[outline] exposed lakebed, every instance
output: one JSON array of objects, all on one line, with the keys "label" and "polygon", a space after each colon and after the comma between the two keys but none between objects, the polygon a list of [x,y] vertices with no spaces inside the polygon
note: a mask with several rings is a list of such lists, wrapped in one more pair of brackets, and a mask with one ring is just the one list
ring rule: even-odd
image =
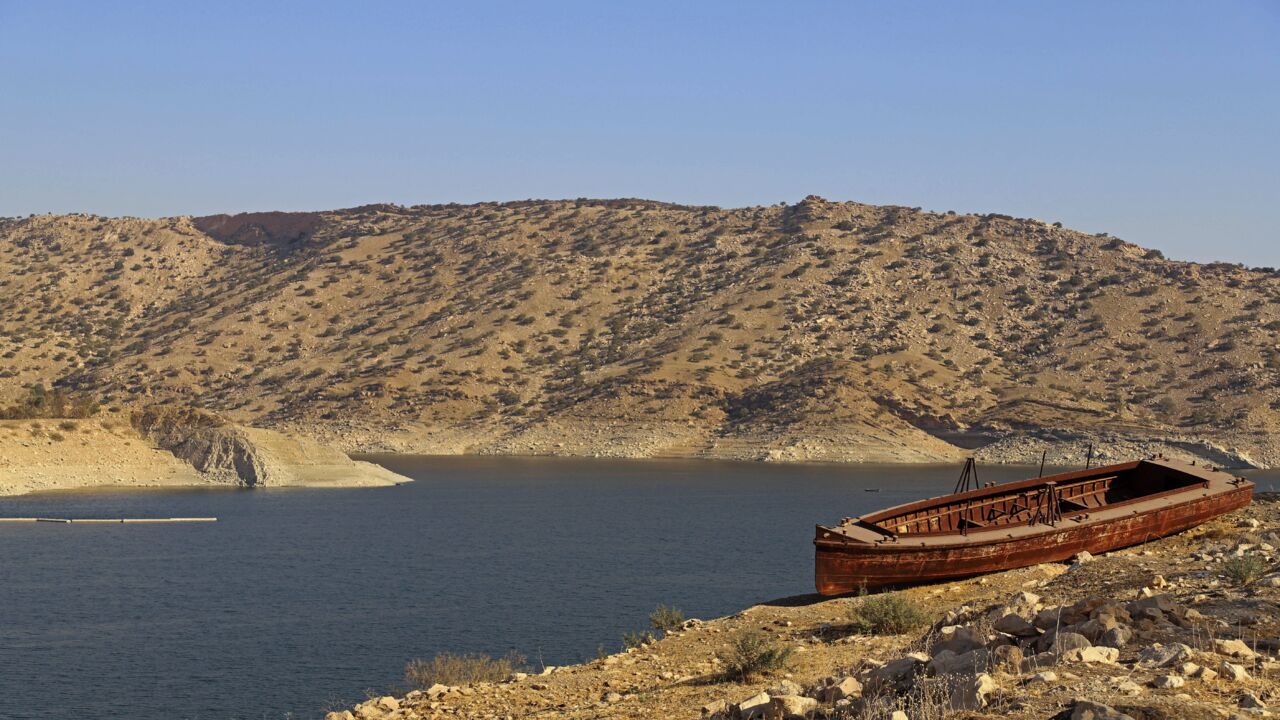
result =
[{"label": "exposed lakebed", "polygon": [[[218,516],[215,524],[175,525],[0,524],[0,701],[5,718],[127,717],[141,719],[307,718],[363,698],[363,690],[396,687],[407,659],[442,652],[525,653],[532,663],[563,664],[594,656],[599,644],[616,651],[622,633],[642,628],[656,603],[674,604],[693,616],[722,616],[759,601],[811,592],[813,524],[950,490],[959,467],[787,465],[702,462],[400,456],[370,458],[419,481],[397,487],[342,490],[172,490],[72,493],[0,499],[0,515],[79,517]],[[1026,468],[982,467],[983,482],[1025,477]],[[1277,484],[1275,472],[1259,476],[1261,487]]]}]

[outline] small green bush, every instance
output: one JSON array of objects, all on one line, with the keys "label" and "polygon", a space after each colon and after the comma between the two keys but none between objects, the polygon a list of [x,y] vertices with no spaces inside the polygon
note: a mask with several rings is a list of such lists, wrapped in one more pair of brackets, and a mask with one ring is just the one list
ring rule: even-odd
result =
[{"label": "small green bush", "polygon": [[1233,556],[1223,561],[1223,569],[1228,579],[1238,586],[1246,585],[1261,577],[1266,571],[1265,561],[1258,555],[1252,553],[1240,556]]},{"label": "small green bush", "polygon": [[684,614],[680,609],[663,604],[659,604],[650,615],[649,619],[651,627],[658,631],[669,632],[676,629],[685,622],[686,618]]},{"label": "small green bush", "polygon": [[734,641],[732,649],[725,661],[725,671],[727,676],[744,681],[754,679],[765,673],[783,668],[790,658],[793,652],[792,648],[779,645],[761,631],[751,631],[741,635]]},{"label": "small green bush", "polygon": [[413,659],[405,667],[405,680],[416,687],[427,688],[437,684],[457,686],[483,682],[499,682],[525,667],[526,658],[513,652],[503,657],[495,658],[482,654],[463,654],[441,653],[429,660]]},{"label": "small green bush", "polygon": [[873,634],[902,634],[926,623],[928,616],[922,608],[902,595],[894,593],[866,596],[852,611],[852,623],[861,630]]}]

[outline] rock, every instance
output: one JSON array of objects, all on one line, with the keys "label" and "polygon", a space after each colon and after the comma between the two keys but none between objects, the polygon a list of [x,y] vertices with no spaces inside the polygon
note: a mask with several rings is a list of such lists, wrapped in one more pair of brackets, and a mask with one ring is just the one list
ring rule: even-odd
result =
[{"label": "rock", "polygon": [[786,696],[798,696],[804,694],[803,688],[798,684],[785,678],[775,685],[763,691],[771,697]]},{"label": "rock", "polygon": [[1068,720],[1134,720],[1134,718],[1109,706],[1087,700],[1076,700]]},{"label": "rock", "polygon": [[1039,636],[1040,632],[1034,625],[1019,615],[1010,612],[1002,617],[993,624],[993,628],[1000,632],[1017,637],[1026,638]]},{"label": "rock", "polygon": [[769,720],[803,720],[818,707],[817,701],[811,698],[795,695],[784,695],[771,698],[768,711],[765,716]]},{"label": "rock", "polygon": [[1025,682],[1027,684],[1050,683],[1055,683],[1058,679],[1057,673],[1050,671],[1041,671],[1030,676]]},{"label": "rock", "polygon": [[1240,694],[1238,701],[1238,706],[1245,709],[1264,710],[1268,707],[1260,698],[1252,692],[1244,689]]},{"label": "rock", "polygon": [[1072,563],[1075,565],[1082,565],[1091,562],[1095,559],[1093,555],[1087,551],[1082,551],[1073,556]]},{"label": "rock", "polygon": [[907,715],[904,711],[898,710],[894,710],[890,716],[890,720],[909,720]]},{"label": "rock", "polygon": [[734,706],[734,714],[742,720],[752,720],[758,718],[763,719],[770,706],[770,696],[766,693],[760,693],[740,702]]},{"label": "rock", "polygon": [[1174,689],[1182,687],[1185,683],[1185,679],[1178,675],[1170,674],[1166,674],[1155,677],[1151,683],[1152,687],[1159,689]]},{"label": "rock", "polygon": [[1174,643],[1163,645],[1157,643],[1141,651],[1138,658],[1137,664],[1142,667],[1151,668],[1159,668],[1168,667],[1188,660],[1194,655],[1194,651],[1187,645],[1180,643]]},{"label": "rock", "polygon": [[841,700],[860,696],[863,689],[862,685],[855,677],[846,677],[823,688],[819,692],[819,699],[826,703],[833,704]]},{"label": "rock", "polygon": [[1245,668],[1241,665],[1229,663],[1224,661],[1219,667],[1219,671],[1223,679],[1233,682],[1245,682],[1249,680],[1250,676]]},{"label": "rock", "polygon": [[1096,663],[1113,664],[1119,659],[1119,649],[1101,646],[1092,646],[1085,648],[1074,648],[1062,654],[1062,658],[1065,662]]},{"label": "rock", "polygon": [[990,652],[983,648],[979,648],[960,655],[955,654],[949,650],[944,650],[933,657],[928,664],[928,671],[935,675],[958,674],[965,674],[972,675],[986,669],[989,664],[988,657]]},{"label": "rock", "polygon": [[944,650],[949,650],[958,655],[986,646],[986,639],[976,629],[965,626],[955,626],[942,629],[938,640],[934,642],[930,649],[930,654],[936,654]]},{"label": "rock", "polygon": [[993,692],[997,689],[997,685],[991,676],[985,673],[981,673],[970,679],[966,679],[959,682],[953,687],[949,701],[949,708],[953,710],[978,710],[987,706],[986,696]]},{"label": "rock", "polygon": [[1258,656],[1247,644],[1240,640],[1236,639],[1215,639],[1214,644],[1215,650],[1220,654],[1243,659],[1252,659]]},{"label": "rock", "polygon": [[728,704],[723,700],[718,700],[705,704],[701,708],[701,716],[704,718],[709,718],[713,716],[718,716],[722,717],[728,714]]},{"label": "rock", "polygon": [[1107,630],[1095,644],[1116,648],[1123,647],[1132,641],[1135,633],[1128,625],[1118,624],[1117,626]]},{"label": "rock", "polygon": [[1058,664],[1060,658],[1058,654],[1050,652],[1045,652],[1030,657],[1024,658],[1020,666],[1020,672],[1035,672],[1042,668],[1052,667]]},{"label": "rock", "polygon": [[607,703],[613,704],[623,701],[623,696],[619,693],[611,691],[606,693],[602,696],[602,700]]},{"label": "rock", "polygon": [[339,712],[329,712],[324,716],[324,720],[355,720],[355,716],[350,711],[344,710]]},{"label": "rock", "polygon": [[387,712],[377,706],[376,701],[371,700],[356,706],[355,711],[355,717],[359,720],[376,720],[384,716]]},{"label": "rock", "polygon": [[1093,645],[1085,636],[1074,632],[1065,631],[1053,634],[1047,634],[1041,637],[1035,644],[1038,650],[1062,654],[1070,650],[1088,648]]},{"label": "rock", "polygon": [[1122,678],[1112,686],[1117,691],[1129,695],[1137,696],[1145,693],[1144,689],[1136,683],[1126,678]]},{"label": "rock", "polygon": [[1126,608],[1131,615],[1135,617],[1139,615],[1143,609],[1153,608],[1160,611],[1163,614],[1167,613],[1172,614],[1180,614],[1178,606],[1168,594],[1155,594],[1150,596],[1138,599],[1127,604]]},{"label": "rock", "polygon": [[902,691],[908,689],[916,676],[922,672],[930,658],[922,653],[913,653],[905,657],[872,670],[868,675],[868,679],[866,685],[867,689],[877,692],[888,689],[896,691]]}]

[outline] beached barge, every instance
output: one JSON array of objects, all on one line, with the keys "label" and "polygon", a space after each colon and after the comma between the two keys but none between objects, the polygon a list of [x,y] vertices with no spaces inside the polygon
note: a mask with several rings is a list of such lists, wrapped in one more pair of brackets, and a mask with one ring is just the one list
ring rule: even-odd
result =
[{"label": "beached barge", "polygon": [[881,587],[948,580],[1070,558],[1082,551],[1099,553],[1135,545],[1184,530],[1251,503],[1254,485],[1248,480],[1211,467],[1157,458],[984,487],[898,506],[857,518],[846,518],[835,527],[816,527],[816,588],[821,595],[834,595]]}]

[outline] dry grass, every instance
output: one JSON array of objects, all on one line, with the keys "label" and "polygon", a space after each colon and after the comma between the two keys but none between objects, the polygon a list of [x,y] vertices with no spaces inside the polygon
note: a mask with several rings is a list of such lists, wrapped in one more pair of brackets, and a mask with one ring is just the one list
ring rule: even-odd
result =
[{"label": "dry grass", "polygon": [[482,682],[499,682],[525,667],[526,658],[514,653],[497,658],[482,654],[463,654],[441,653],[429,660],[415,659],[409,662],[405,669],[405,680],[415,687],[427,688],[433,685],[459,686]]}]

